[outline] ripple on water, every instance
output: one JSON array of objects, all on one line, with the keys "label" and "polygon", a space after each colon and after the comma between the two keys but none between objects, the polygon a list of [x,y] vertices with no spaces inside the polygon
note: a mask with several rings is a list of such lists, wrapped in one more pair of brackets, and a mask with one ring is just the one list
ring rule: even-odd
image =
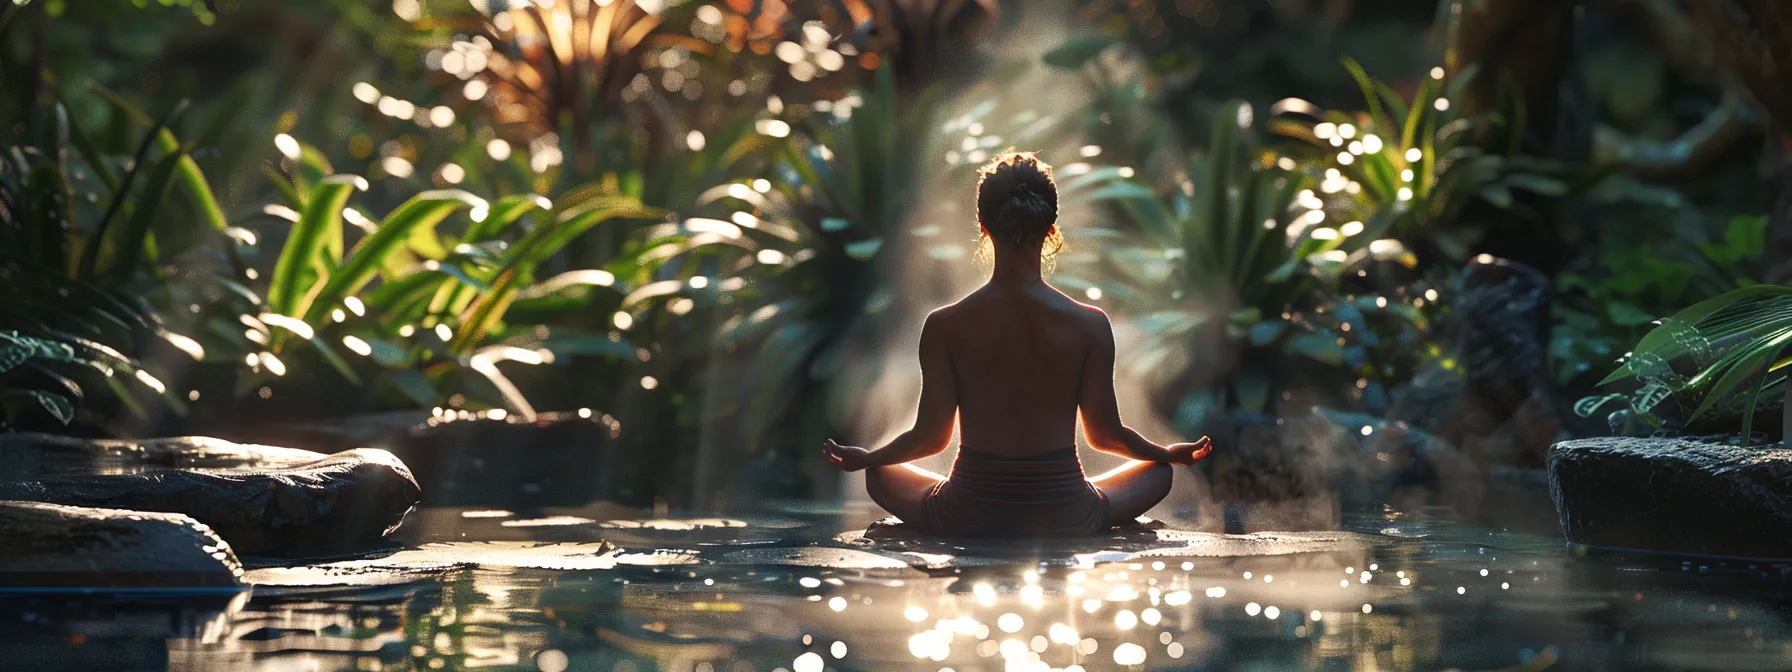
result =
[{"label": "ripple on water", "polygon": [[704,546],[730,546],[751,544],[790,543],[793,537],[802,537],[809,523],[781,518],[756,518],[746,519],[713,517],[709,518],[664,518],[629,520],[609,520],[596,524],[604,538],[629,546],[665,548]]},{"label": "ripple on water", "polygon": [[751,564],[824,568],[850,570],[904,570],[910,568],[910,563],[884,555],[859,550],[811,546],[807,547],[756,548],[727,553],[722,560],[732,564]]},{"label": "ripple on water", "polygon": [[916,568],[930,570],[1008,564],[1021,560],[1040,562],[1045,565],[1074,566],[1131,561],[1143,558],[1230,558],[1339,553],[1362,554],[1375,540],[1367,535],[1342,531],[1221,534],[1164,528],[1160,523],[1118,530],[1104,536],[1056,539],[947,539],[925,536],[890,519],[875,523],[863,531],[851,531],[835,536],[834,542],[905,558]]},{"label": "ripple on water", "polygon": [[698,564],[700,559],[696,551],[671,549],[657,549],[648,551],[630,552],[620,552],[613,557],[617,565],[636,566],[672,566]]},{"label": "ripple on water", "polygon": [[596,523],[592,519],[574,516],[559,515],[540,518],[517,520],[506,520],[499,524],[504,527],[565,527],[586,525]]},{"label": "ripple on water", "polygon": [[554,543],[491,541],[433,543],[379,557],[303,566],[262,568],[245,572],[244,581],[257,586],[314,587],[399,584],[425,580],[443,572],[468,567],[486,567],[575,571],[614,569],[619,554],[615,546],[606,542],[584,543]]}]

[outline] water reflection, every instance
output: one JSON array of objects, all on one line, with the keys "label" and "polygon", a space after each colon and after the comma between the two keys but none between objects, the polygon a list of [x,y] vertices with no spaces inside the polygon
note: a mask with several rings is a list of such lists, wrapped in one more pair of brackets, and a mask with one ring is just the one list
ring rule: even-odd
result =
[{"label": "water reflection", "polygon": [[[1011,549],[1009,554],[841,534],[839,517],[818,513],[762,518],[673,518],[568,522],[552,511],[510,514],[452,511],[424,512],[433,532],[412,548],[373,558],[250,570],[254,598],[227,595],[183,599],[10,597],[3,601],[0,652],[9,663],[42,663],[42,669],[102,667],[255,670],[564,670],[805,671],[868,669],[958,670],[1247,669],[1387,670],[1600,669],[1792,669],[1792,629],[1773,601],[1787,597],[1785,569],[1578,556],[1547,537],[1460,527],[1429,517],[1376,516],[1349,521],[1346,532],[1304,535],[1276,547],[1262,537],[1216,537],[1157,530],[1152,543],[1121,537],[1078,549]],[[590,540],[512,541],[519,530],[564,532],[572,528]],[[516,521],[553,521],[538,527],[504,526]],[[600,538],[635,534],[636,542]]]}]

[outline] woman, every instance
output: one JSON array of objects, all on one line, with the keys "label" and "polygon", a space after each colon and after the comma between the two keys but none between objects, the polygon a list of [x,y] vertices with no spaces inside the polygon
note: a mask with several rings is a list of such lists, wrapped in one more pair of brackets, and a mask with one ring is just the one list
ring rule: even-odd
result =
[{"label": "woman", "polygon": [[[915,426],[877,451],[827,441],[822,452],[831,463],[846,471],[867,470],[867,488],[874,502],[923,532],[944,536],[1070,536],[1094,534],[1138,517],[1164,498],[1171,488],[1172,464],[1191,464],[1211,451],[1209,439],[1160,447],[1120,422],[1114,386],[1115,345],[1110,324],[1102,310],[1076,302],[1043,281],[1042,266],[1058,249],[1057,194],[1050,168],[1030,153],[1005,153],[981,169],[977,200],[980,230],[995,252],[992,279],[963,300],[930,313],[923,326],[919,350],[924,384]],[[1075,436],[1079,411],[1086,440],[1093,449],[1135,460],[1094,479],[1086,479],[1076,453]],[[950,476],[944,477],[906,463],[945,451],[957,418],[962,442]]]}]

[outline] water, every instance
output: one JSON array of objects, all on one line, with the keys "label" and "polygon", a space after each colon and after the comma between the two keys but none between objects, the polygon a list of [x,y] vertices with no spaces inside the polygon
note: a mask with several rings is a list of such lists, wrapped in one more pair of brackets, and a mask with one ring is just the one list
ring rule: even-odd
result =
[{"label": "water", "polygon": [[530,513],[458,509],[423,509],[406,525],[410,549],[380,557],[250,571],[255,589],[238,595],[0,597],[0,657],[9,669],[425,670],[767,671],[1084,669],[1321,670],[1792,670],[1792,620],[1779,603],[1791,592],[1782,568],[1572,551],[1536,520],[1502,529],[1459,523],[1449,509],[1382,510],[1346,515],[1341,531],[1220,537],[1164,530],[1134,532],[1101,542],[1030,546],[865,539],[859,532],[878,515],[867,507],[793,503],[738,517],[642,518],[614,507]]}]

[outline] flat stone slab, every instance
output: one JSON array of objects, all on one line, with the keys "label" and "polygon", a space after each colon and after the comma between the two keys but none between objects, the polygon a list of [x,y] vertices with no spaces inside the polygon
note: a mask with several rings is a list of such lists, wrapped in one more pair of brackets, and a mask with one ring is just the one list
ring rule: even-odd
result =
[{"label": "flat stone slab", "polygon": [[0,587],[43,589],[142,589],[226,588],[239,586],[242,568],[230,546],[206,526],[185,515],[67,506],[34,502],[0,501]]},{"label": "flat stone slab", "polygon": [[1236,558],[1331,553],[1361,554],[1374,542],[1368,535],[1341,531],[1307,532],[1264,532],[1248,534],[1220,534],[1174,529],[1150,518],[1091,537],[1040,539],[950,539],[927,536],[907,527],[895,518],[887,518],[874,523],[862,532],[848,532],[837,536],[833,541],[886,557],[898,558],[918,569],[931,570],[1010,564],[1021,561],[1063,566],[1088,566],[1145,559],[1202,558]]},{"label": "flat stone slab", "polygon": [[1677,439],[1611,437],[1570,441],[1553,445],[1548,457],[1550,488],[1564,535],[1571,541],[1585,545],[1687,554],[1776,559],[1792,558],[1792,450],[1778,445],[1748,448]]},{"label": "flat stone slab", "polygon": [[0,482],[0,500],[38,501],[66,505],[186,514],[209,527],[243,555],[304,556],[365,548],[396,528],[420,498],[420,489],[405,465],[386,450],[356,449],[276,466],[229,468],[174,468],[122,473],[69,473],[22,481]]}]

